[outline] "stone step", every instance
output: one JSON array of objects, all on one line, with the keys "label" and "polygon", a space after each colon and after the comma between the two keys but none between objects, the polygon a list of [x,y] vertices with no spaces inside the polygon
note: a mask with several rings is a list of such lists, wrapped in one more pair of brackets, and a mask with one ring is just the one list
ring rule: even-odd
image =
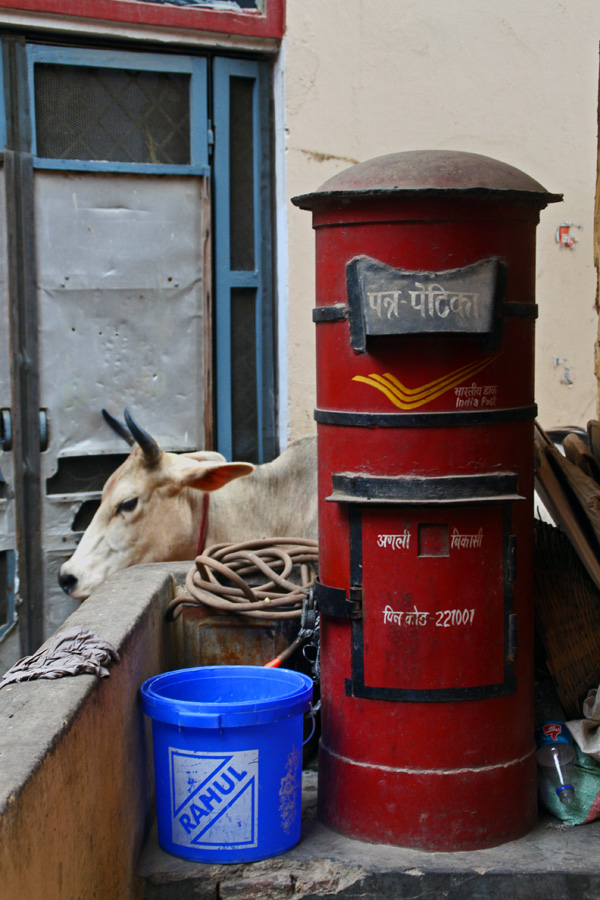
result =
[{"label": "stone step", "polygon": [[600,821],[577,827],[565,826],[551,816],[540,817],[536,828],[525,837],[491,849],[453,853],[434,853],[362,842],[336,834],[318,822],[316,816],[317,776],[313,769],[303,774],[303,827],[301,842],[286,854],[256,863],[222,865],[193,863],[178,859],[161,851],[154,828],[143,851],[138,871],[139,900],[310,900],[389,900],[415,900],[419,898],[446,900],[596,900],[600,897],[600,868],[597,864],[597,850],[600,839]]}]

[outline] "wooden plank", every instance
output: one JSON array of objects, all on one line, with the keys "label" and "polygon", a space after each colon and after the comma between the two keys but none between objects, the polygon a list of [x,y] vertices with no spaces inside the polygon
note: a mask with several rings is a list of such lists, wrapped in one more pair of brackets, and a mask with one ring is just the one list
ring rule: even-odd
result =
[{"label": "wooden plank", "polygon": [[596,482],[600,482],[600,463],[589,449],[585,443],[578,435],[572,433],[565,436],[562,443],[567,459],[580,468],[585,474]]},{"label": "wooden plank", "polygon": [[596,420],[590,420],[587,425],[588,439],[589,439],[590,449],[596,460],[600,463],[600,421]]},{"label": "wooden plank", "polygon": [[586,474],[576,465],[564,456],[554,447],[546,448],[546,454],[551,463],[575,496],[582,512],[593,530],[593,538],[588,534],[588,539],[596,552],[600,561],[600,485]]},{"label": "wooden plank", "polygon": [[204,448],[209,449],[215,449],[215,431],[214,412],[215,404],[213,376],[214,370],[213,347],[213,325],[212,270],[212,207],[210,189],[210,182],[207,177],[202,183],[202,207],[204,240],[203,253],[203,314],[204,318],[203,337],[204,342],[203,351],[204,364],[203,379],[203,400],[205,439]]},{"label": "wooden plank", "polygon": [[13,417],[15,480],[15,501],[17,525],[19,592],[24,603],[19,616],[21,623],[21,649],[24,654],[33,654],[43,642],[44,574],[41,539],[40,428],[39,403],[38,326],[35,284],[35,261],[32,229],[33,165],[30,154],[6,150],[4,154],[4,171],[7,201],[10,327],[12,370]]},{"label": "wooden plank", "polygon": [[578,512],[578,506],[576,498],[570,490],[565,478],[558,465],[553,466],[549,459],[558,456],[562,458],[540,426],[536,423],[534,433],[536,451],[535,482],[538,493],[551,515],[570,540],[576,552],[595,585],[600,589],[600,566],[599,557],[600,549],[598,543],[590,533],[591,529],[581,511]]}]

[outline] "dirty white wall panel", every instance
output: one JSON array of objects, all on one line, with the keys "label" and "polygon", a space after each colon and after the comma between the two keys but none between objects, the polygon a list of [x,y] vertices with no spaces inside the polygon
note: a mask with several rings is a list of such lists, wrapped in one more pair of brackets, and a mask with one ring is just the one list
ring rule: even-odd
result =
[{"label": "dirty white wall panel", "polygon": [[103,406],[120,416],[126,404],[159,440],[174,447],[194,449],[204,446],[204,411],[198,397],[203,371],[202,179],[165,177],[37,172],[35,184],[36,249],[39,285],[41,400],[53,413],[52,453],[109,450],[116,446],[114,436],[98,415]]},{"label": "dirty white wall panel", "polygon": [[71,525],[82,501],[98,496],[98,487],[77,481],[47,496],[47,480],[56,473],[61,459],[128,452],[125,443],[111,431],[99,414],[103,406],[120,418],[128,406],[139,422],[170,450],[195,449],[205,447],[204,402],[204,284],[203,261],[205,183],[203,178],[51,172],[37,171],[35,177],[35,218],[39,313],[40,403],[49,413],[49,447],[42,457],[43,516],[42,531],[47,562],[45,615],[46,633],[51,633],[75,604],[60,591],[55,581],[60,563],[72,553],[77,536]]}]

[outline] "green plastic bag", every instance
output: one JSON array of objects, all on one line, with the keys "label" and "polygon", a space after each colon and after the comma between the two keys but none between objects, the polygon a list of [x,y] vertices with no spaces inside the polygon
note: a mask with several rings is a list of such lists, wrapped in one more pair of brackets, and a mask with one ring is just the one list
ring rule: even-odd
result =
[{"label": "green plastic bag", "polygon": [[587,754],[583,753],[575,742],[576,759],[572,764],[572,779],[575,795],[572,803],[568,806],[561,803],[552,784],[541,777],[538,778],[538,792],[539,798],[544,807],[560,820],[571,825],[585,824],[600,817],[600,764]]}]

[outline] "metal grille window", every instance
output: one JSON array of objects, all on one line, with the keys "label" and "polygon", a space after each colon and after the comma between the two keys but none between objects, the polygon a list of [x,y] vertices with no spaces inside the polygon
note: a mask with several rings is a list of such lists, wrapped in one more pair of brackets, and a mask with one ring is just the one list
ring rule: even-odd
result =
[{"label": "metal grille window", "polygon": [[231,379],[232,383],[231,398],[232,416],[234,424],[232,438],[232,455],[234,459],[259,460],[258,434],[257,381],[256,352],[256,290],[244,288],[234,288],[231,293]]},{"label": "metal grille window", "polygon": [[139,71],[44,64],[35,66],[34,92],[35,96],[37,152],[39,156],[54,159],[102,160],[123,162],[186,165],[190,164],[189,74]]},{"label": "metal grille window", "polygon": [[274,355],[272,271],[270,168],[268,122],[268,71],[264,65],[249,61],[217,59],[214,68],[215,102],[216,296],[217,396],[217,422],[218,448],[228,457],[260,462],[275,455],[274,386]]},{"label": "metal grille window", "polygon": [[29,74],[30,107],[32,111],[32,149],[36,167],[88,170],[208,174],[208,152],[206,60],[201,58],[159,56],[155,54],[137,54],[29,45],[27,49]]},{"label": "metal grille window", "polygon": [[255,270],[254,200],[254,184],[255,180],[254,163],[254,99],[255,85],[252,79],[237,77],[231,77],[230,82],[230,106],[229,117],[230,141],[229,148],[230,214],[231,266],[232,270]]}]

